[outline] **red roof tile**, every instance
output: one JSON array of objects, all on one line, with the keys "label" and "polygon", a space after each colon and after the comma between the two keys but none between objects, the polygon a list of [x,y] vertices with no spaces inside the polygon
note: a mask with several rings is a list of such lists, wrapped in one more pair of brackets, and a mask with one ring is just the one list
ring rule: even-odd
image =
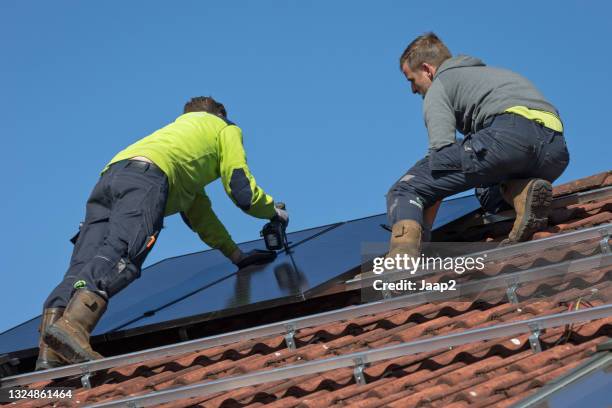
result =
[{"label": "red roof tile", "polygon": [[612,185],[612,170],[587,177],[553,187],[553,193],[556,197],[584,191],[595,189]]}]

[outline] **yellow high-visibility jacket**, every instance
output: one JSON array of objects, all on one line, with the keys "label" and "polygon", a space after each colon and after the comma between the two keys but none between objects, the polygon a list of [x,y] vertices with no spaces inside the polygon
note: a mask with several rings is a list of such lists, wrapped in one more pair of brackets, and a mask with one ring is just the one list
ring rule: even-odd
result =
[{"label": "yellow high-visibility jacket", "polygon": [[242,131],[238,126],[215,115],[204,112],[191,112],[180,116],[172,123],[127,147],[116,155],[101,172],[105,171],[111,163],[138,156],[143,156],[154,162],[168,177],[169,191],[165,212],[165,216],[180,212],[186,218],[190,226],[206,244],[222,251],[227,257],[237,248],[229,233],[212,210],[211,203],[204,190],[205,186],[220,177],[226,192],[233,202],[246,213],[257,218],[270,219],[275,215],[273,199],[258,186],[248,167],[242,140]]}]

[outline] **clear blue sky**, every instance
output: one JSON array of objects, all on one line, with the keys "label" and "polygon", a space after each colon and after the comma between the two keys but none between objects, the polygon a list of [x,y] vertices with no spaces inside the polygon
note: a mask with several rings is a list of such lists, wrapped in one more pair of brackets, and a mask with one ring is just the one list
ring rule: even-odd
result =
[{"label": "clear blue sky", "polygon": [[[455,53],[473,54],[491,65],[509,68],[529,77],[562,113],[571,154],[571,164],[558,183],[610,169],[611,159],[609,123],[611,86],[609,41],[612,36],[609,1],[524,2],[304,1],[235,1],[213,2],[107,1],[103,2],[3,0],[0,4],[0,134],[3,155],[0,162],[2,231],[0,238],[0,332],[40,313],[43,300],[64,274],[72,248],[68,241],[84,216],[84,205],[102,167],[119,149],[175,119],[189,97],[211,94],[226,105],[230,118],[242,127],[249,163],[260,185],[276,198],[286,202],[291,216],[290,231],[383,212],[387,188],[426,152],[427,138],[421,114],[421,98],[412,94],[398,67],[398,57],[413,37],[433,29]],[[244,215],[230,202],[217,181],[208,188],[215,210],[238,242],[257,238],[263,222]],[[166,219],[166,228],[146,264],[168,257],[206,248],[175,216]]]}]

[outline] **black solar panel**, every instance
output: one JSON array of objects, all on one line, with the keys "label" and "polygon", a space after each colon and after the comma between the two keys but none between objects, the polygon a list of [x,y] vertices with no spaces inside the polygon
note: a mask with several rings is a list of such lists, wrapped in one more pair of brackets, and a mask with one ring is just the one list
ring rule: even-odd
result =
[{"label": "black solar panel", "polygon": [[360,247],[362,241],[367,240],[387,241],[390,234],[379,225],[387,218],[382,215],[345,223],[295,247],[290,254],[281,253],[275,261],[269,264],[247,268],[209,287],[159,311],[155,315],[144,318],[121,329],[132,329],[145,325],[155,324],[196,315],[202,317],[214,313],[215,317],[249,311],[273,304],[303,300],[310,289],[315,288],[339,278],[341,274],[361,264]]},{"label": "black solar panel", "polygon": [[[108,332],[122,327],[138,318],[144,317],[165,306],[173,303],[193,293],[213,286],[217,287],[219,283],[236,272],[236,267],[229,262],[219,251],[207,251],[168,259],[146,268],[143,276],[113,298],[109,304],[109,309],[94,332],[94,335]],[[289,245],[295,245],[330,228],[329,225],[288,234]],[[262,239],[238,245],[245,252],[254,249],[266,249]]]},{"label": "black solar panel", "polygon": [[[273,305],[303,300],[346,278],[345,274],[362,264],[362,245],[369,242],[374,243],[388,242],[390,233],[381,226],[387,222],[386,214],[382,214],[344,223],[296,247],[289,256],[282,254],[273,263],[243,270],[155,313],[121,328],[123,330],[130,330],[149,325],[156,325],[193,316],[203,320],[208,316],[221,317],[259,309]],[[435,226],[441,226],[479,208],[479,202],[472,196],[442,202]]]},{"label": "black solar panel", "polygon": [[[108,310],[94,331],[94,335],[127,330],[146,331],[147,326],[174,326],[179,321],[196,316],[200,319],[233,315],[270,306],[300,301],[313,296],[320,290],[345,278],[346,273],[362,264],[361,245],[370,242],[388,242],[389,232],[381,226],[387,222],[384,214],[337,224],[315,228],[289,234],[288,239],[292,247],[290,255],[280,252],[276,260],[270,264],[250,267],[238,272],[218,251],[206,251],[167,259],[145,268],[140,278],[110,300]],[[29,349],[37,347],[39,318],[35,318],[0,335],[0,353]],[[440,227],[479,208],[479,204],[473,195],[442,202],[434,227]],[[244,251],[256,248],[265,248],[262,240],[239,244]]]},{"label": "black solar panel", "polygon": [[450,200],[443,201],[437,214],[435,220],[433,227],[435,229],[447,224],[464,216],[480,208],[480,204],[477,198],[473,195],[462,197]]},{"label": "black solar panel", "polygon": [[[110,300],[108,309],[92,334],[97,335],[107,333],[136,320],[162,307],[178,300],[198,290],[206,287],[236,272],[236,269],[219,251],[210,250],[201,252],[169,258],[143,269],[141,277]],[[40,315],[0,334],[0,353],[30,349],[38,346]],[[333,227],[329,225],[288,233],[289,245],[295,245]],[[247,251],[255,248],[266,249],[262,239],[238,245],[242,250]]]},{"label": "black solar panel", "polygon": [[1,354],[38,347],[38,328],[40,324],[40,316],[36,317],[10,329],[0,334],[0,354]]}]

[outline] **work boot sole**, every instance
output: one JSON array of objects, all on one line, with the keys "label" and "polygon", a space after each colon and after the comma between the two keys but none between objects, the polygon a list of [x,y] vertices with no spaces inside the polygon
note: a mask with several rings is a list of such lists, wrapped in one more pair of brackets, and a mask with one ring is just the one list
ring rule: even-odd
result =
[{"label": "work boot sole", "polygon": [[532,182],[528,187],[527,196],[525,206],[525,211],[519,225],[514,227],[508,239],[501,241],[503,245],[526,241],[535,233],[545,228],[548,224],[548,217],[552,200],[552,186],[547,180],[537,179]]},{"label": "work boot sole", "polygon": [[54,351],[71,364],[79,363],[103,358],[104,357],[92,350],[88,350],[80,345],[72,336],[56,326],[51,326],[46,331],[44,337],[45,343]]}]

